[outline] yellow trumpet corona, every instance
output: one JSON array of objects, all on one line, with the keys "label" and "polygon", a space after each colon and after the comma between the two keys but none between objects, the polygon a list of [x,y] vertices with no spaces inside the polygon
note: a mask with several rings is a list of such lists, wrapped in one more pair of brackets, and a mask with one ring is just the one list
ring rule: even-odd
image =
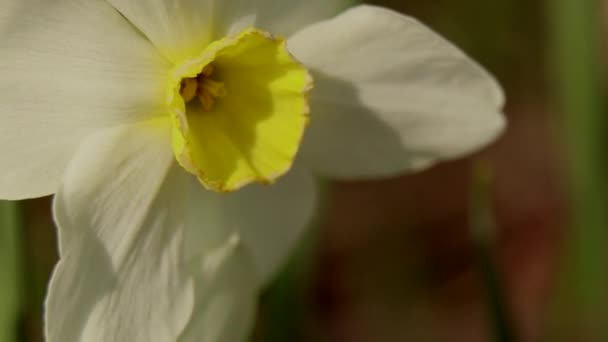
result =
[{"label": "yellow trumpet corona", "polygon": [[248,29],[236,36],[224,38],[213,42],[198,56],[182,63],[171,71],[167,100],[173,121],[173,148],[177,160],[182,167],[196,176],[206,188],[221,192],[232,191],[252,182],[271,183],[290,169],[297,152],[308,120],[309,109],[308,94],[312,87],[312,79],[309,73],[287,50],[285,40],[256,29]]}]

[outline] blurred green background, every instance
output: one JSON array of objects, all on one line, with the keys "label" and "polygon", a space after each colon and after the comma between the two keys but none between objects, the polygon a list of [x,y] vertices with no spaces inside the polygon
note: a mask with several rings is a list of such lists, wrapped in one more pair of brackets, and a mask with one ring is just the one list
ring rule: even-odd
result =
[{"label": "blurred green background", "polygon": [[[280,276],[262,297],[255,341],[295,341],[369,342],[428,341],[608,341],[606,288],[608,234],[605,137],[607,128],[602,84],[605,74],[601,61],[603,2],[583,0],[389,0],[368,2],[386,6],[416,17],[456,44],[494,73],[506,89],[509,126],[505,135],[492,146],[469,158],[445,163],[419,174],[375,182],[331,183],[325,215]],[[41,311],[47,279],[56,260],[55,232],[50,215],[50,198],[1,205],[2,228],[22,220],[23,230],[0,230],[0,280],[4,289],[0,296],[0,341],[41,341]]]}]

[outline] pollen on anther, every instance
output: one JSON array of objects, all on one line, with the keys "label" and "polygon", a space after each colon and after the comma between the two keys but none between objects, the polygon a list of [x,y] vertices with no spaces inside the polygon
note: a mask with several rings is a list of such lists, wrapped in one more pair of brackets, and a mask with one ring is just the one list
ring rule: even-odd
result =
[{"label": "pollen on anther", "polygon": [[206,111],[212,111],[216,103],[218,98],[224,98],[227,94],[224,83],[220,81],[216,80],[211,77],[215,69],[210,63],[209,65],[205,66],[198,76],[194,78],[184,78],[181,83],[180,94],[184,100],[185,103],[188,103],[196,98],[198,99],[202,107]]},{"label": "pollen on anther", "polygon": [[181,85],[180,93],[186,103],[190,102],[193,98],[194,99],[197,94],[199,86],[198,81],[196,78],[187,78],[182,80]]}]

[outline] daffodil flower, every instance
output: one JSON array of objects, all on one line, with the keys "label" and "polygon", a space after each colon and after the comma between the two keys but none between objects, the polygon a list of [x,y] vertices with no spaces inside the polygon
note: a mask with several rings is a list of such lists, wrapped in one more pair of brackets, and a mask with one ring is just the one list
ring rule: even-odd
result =
[{"label": "daffodil flower", "polygon": [[48,342],[96,342],[241,341],[249,334],[257,293],[285,259],[290,247],[314,214],[317,195],[313,175],[342,179],[364,179],[386,177],[427,167],[438,161],[462,156],[493,140],[503,128],[503,95],[495,80],[461,51],[413,19],[380,7],[356,6],[342,12],[350,0],[2,0],[0,16],[0,198],[17,200],[54,194],[54,215],[59,231],[60,259],[50,283],[46,308],[46,335]]}]

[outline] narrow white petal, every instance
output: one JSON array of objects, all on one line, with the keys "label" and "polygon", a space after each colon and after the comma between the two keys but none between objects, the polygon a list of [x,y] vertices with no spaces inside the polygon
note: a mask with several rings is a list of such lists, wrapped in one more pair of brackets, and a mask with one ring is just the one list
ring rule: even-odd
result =
[{"label": "narrow white petal", "polygon": [[[49,289],[46,313],[47,341],[52,342],[86,341],[91,342],[164,342],[168,341],[199,342],[242,341],[251,331],[260,283],[259,265],[276,267],[303,224],[312,211],[310,179],[294,173],[295,184],[287,182],[268,189],[271,195],[254,198],[229,194],[216,194],[204,190],[197,180],[177,166],[171,151],[170,135],[163,119],[149,124],[114,128],[97,134],[87,140],[69,165],[62,187],[55,198],[55,215],[60,235],[60,261],[55,270]],[[246,198],[251,208],[256,206],[265,212],[250,213],[236,203],[242,203],[241,198]],[[254,231],[260,234],[276,233],[259,245],[260,237]],[[302,196],[310,201],[292,200],[285,196]],[[287,204],[302,205],[301,209],[288,208]],[[253,202],[275,200],[264,205]],[[264,253],[261,248],[277,248]],[[302,217],[298,210],[304,210],[306,217]],[[281,218],[293,214],[294,219]],[[262,222],[274,227],[259,226]]]},{"label": "narrow white petal", "polygon": [[309,171],[296,167],[274,185],[251,185],[240,190],[229,194],[219,194],[211,192],[207,192],[201,195],[201,201],[206,203],[203,207],[216,209],[201,214],[200,220],[207,222],[216,222],[220,230],[239,230],[244,244],[254,256],[254,262],[259,273],[260,283],[265,283],[286,260],[296,240],[309,225],[316,209],[317,197],[317,186]]},{"label": "narrow white petal", "polygon": [[142,32],[168,59],[176,63],[200,54],[212,38],[214,21],[216,20],[213,15],[214,4],[215,0],[148,0],[144,1],[138,0],[107,0],[111,4]]},{"label": "narrow white petal", "polygon": [[18,3],[11,1],[0,8],[0,122],[0,198],[15,199],[42,196],[55,192],[66,165],[83,138],[102,127],[146,119],[155,115],[164,115],[164,100],[166,64],[150,43],[137,32],[125,19],[103,0],[76,1],[72,0],[23,0]]},{"label": "narrow white petal", "polygon": [[187,0],[180,1],[169,0],[108,0],[114,7],[134,24],[169,60],[178,63],[198,55],[202,52],[209,42],[251,27],[255,27],[267,30],[271,33],[286,36],[307,25],[333,16],[353,2],[349,0],[319,0],[297,1],[275,0]]},{"label": "narrow white petal", "polygon": [[115,128],[97,134],[86,140],[67,169],[62,186],[55,199],[54,210],[60,237],[60,260],[53,275],[49,289],[46,311],[46,329],[48,342],[94,341],[157,342],[175,340],[190,317],[193,298],[191,277],[181,257],[184,231],[182,209],[184,203],[180,178],[173,174],[179,170],[174,167],[168,128],[150,124]]},{"label": "narrow white petal", "polygon": [[331,20],[313,25],[296,34],[288,43],[294,55],[315,72],[315,86],[311,101],[312,109],[311,122],[303,147],[303,158],[318,172],[326,176],[344,178],[362,178],[394,175],[401,172],[426,167],[439,160],[459,157],[483,146],[494,139],[503,130],[504,120],[501,110],[504,100],[502,90],[494,79],[478,65],[454,46],[415,20],[386,9],[370,6],[358,6]]},{"label": "narrow white petal", "polygon": [[278,35],[288,36],[307,25],[329,18],[337,14],[353,2],[352,0],[308,0],[304,1],[294,0],[236,0],[228,1],[216,0],[215,9],[217,20],[217,29],[220,33],[233,32],[243,29],[249,26],[254,26]]},{"label": "narrow white petal", "polygon": [[196,281],[195,294],[195,308],[191,320],[178,341],[183,342],[244,342],[251,333],[253,327],[259,288],[256,280],[255,266],[250,255],[237,235],[232,235],[224,244],[207,255],[205,262],[201,266],[202,271]]}]

